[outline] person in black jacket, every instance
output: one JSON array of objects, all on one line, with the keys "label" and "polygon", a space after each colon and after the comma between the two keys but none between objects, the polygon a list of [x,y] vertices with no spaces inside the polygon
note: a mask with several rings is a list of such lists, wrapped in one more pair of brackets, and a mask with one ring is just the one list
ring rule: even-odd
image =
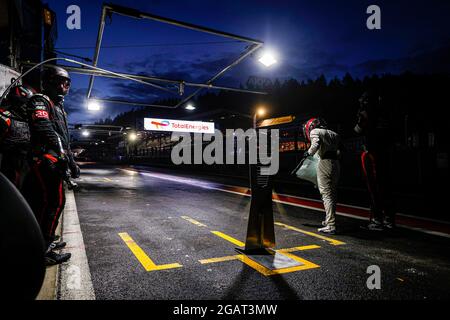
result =
[{"label": "person in black jacket", "polygon": [[371,201],[371,217],[370,222],[367,227],[370,230],[380,231],[386,228],[391,230],[394,226],[395,215],[394,201],[392,193],[392,167],[391,163],[392,157],[392,149],[393,145],[390,133],[390,116],[389,109],[382,102],[381,96],[375,91],[368,91],[363,94],[359,100],[360,108],[357,114],[358,120],[354,130],[365,137],[365,143],[361,155],[361,163]]},{"label": "person in black jacket", "polygon": [[0,108],[0,171],[14,184],[17,189],[21,190],[24,178],[29,170],[27,158],[29,153],[30,145],[30,136],[27,118],[26,105],[35,92],[31,87],[19,84],[10,89]]},{"label": "person in black jacket", "polygon": [[54,242],[56,228],[65,204],[64,180],[69,169],[72,178],[77,178],[80,173],[79,167],[75,162],[70,147],[70,139],[67,121],[67,115],[64,109],[64,96],[68,94],[70,86],[70,76],[65,69],[55,66],[48,66],[44,71],[42,77],[43,94],[36,94],[28,101],[28,117],[31,136],[32,172],[24,189],[24,194],[32,209],[39,223],[48,248],[46,255],[46,264],[50,265],[62,263],[70,259],[70,253],[59,254],[52,250],[65,246],[65,242]]}]

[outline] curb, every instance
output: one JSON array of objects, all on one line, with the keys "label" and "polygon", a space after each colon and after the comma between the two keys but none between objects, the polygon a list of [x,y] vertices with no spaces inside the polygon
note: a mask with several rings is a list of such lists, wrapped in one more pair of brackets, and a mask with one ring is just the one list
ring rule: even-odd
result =
[{"label": "curb", "polygon": [[66,206],[64,212],[65,213],[62,228],[62,239],[67,242],[67,246],[61,252],[69,252],[73,255],[70,260],[60,266],[57,281],[57,293],[56,298],[59,300],[95,300],[95,295],[92,282],[84,243],[79,221],[74,194],[72,190],[66,190]]}]

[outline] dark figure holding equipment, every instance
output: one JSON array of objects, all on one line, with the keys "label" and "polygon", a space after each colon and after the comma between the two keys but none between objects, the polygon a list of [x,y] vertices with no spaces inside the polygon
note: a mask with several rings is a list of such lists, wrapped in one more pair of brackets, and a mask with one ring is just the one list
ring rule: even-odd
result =
[{"label": "dark figure holding equipment", "polygon": [[67,71],[57,66],[47,66],[42,75],[42,82],[43,94],[36,94],[28,101],[28,117],[31,135],[32,155],[31,172],[25,184],[24,193],[39,223],[48,248],[46,254],[46,265],[58,264],[66,261],[71,257],[71,253],[59,254],[52,250],[65,247],[65,242],[54,242],[56,228],[65,204],[65,195],[63,181],[67,179],[67,172],[70,171],[72,178],[79,178],[80,170],[74,160],[70,147],[70,138],[67,121],[67,115],[64,109],[64,96],[68,94],[70,86],[70,77]]},{"label": "dark figure holding equipment", "polygon": [[356,133],[364,135],[365,142],[361,156],[361,163],[371,201],[371,217],[370,222],[367,228],[371,230],[381,231],[385,228],[392,229],[394,226],[394,203],[392,195],[391,168],[392,144],[389,132],[389,112],[382,103],[380,95],[373,92],[365,92],[359,100],[360,108],[357,115],[358,121],[354,129]]},{"label": "dark figure holding equipment", "polygon": [[18,85],[11,88],[2,104],[0,108],[0,171],[21,191],[23,181],[29,169],[27,158],[30,148],[30,133],[28,124],[27,111],[26,107],[28,100],[36,93],[33,89],[24,85]]}]

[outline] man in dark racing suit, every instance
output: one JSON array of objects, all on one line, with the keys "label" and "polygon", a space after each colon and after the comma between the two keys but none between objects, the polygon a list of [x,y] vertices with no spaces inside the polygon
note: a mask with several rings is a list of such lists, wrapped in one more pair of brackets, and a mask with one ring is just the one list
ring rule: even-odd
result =
[{"label": "man in dark racing suit", "polygon": [[365,136],[365,142],[361,156],[361,163],[371,201],[371,220],[367,228],[370,230],[380,231],[386,228],[391,230],[394,226],[395,214],[394,201],[392,193],[392,167],[391,163],[393,154],[392,150],[393,146],[390,130],[391,120],[387,106],[382,103],[380,94],[371,90],[363,94],[359,100],[360,104],[360,108],[357,115],[358,121],[354,129],[359,134]]},{"label": "man in dark racing suit", "polygon": [[0,106],[0,171],[21,191],[23,181],[29,168],[27,158],[30,147],[30,135],[27,117],[27,113],[26,104],[35,92],[32,88],[24,85],[18,85],[11,88],[6,97],[2,102],[2,106]]},{"label": "man in dark racing suit", "polygon": [[70,148],[70,138],[67,121],[67,115],[64,109],[64,96],[68,94],[70,86],[70,76],[65,69],[55,66],[48,66],[44,71],[42,77],[43,94],[36,94],[28,101],[28,115],[31,137],[31,152],[32,156],[31,167],[31,173],[25,184],[24,195],[31,207],[39,223],[48,248],[46,255],[46,265],[58,264],[66,261],[72,257],[70,253],[59,254],[53,251],[65,246],[65,242],[54,242],[57,225],[65,204],[64,181],[69,170],[72,178],[79,178],[80,170],[74,160]]}]

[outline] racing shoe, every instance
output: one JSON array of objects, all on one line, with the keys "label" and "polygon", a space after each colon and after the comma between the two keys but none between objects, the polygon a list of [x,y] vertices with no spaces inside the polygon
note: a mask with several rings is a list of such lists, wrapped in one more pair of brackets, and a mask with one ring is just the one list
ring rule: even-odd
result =
[{"label": "racing shoe", "polygon": [[67,261],[71,258],[71,253],[63,253],[59,254],[53,251],[49,250],[45,255],[45,262],[46,266],[50,266],[60,264]]},{"label": "racing shoe", "polygon": [[393,222],[389,220],[384,220],[383,224],[385,229],[391,230],[395,229],[395,225],[394,222]]},{"label": "racing shoe", "polygon": [[383,231],[383,224],[380,222],[376,220],[373,220],[367,225],[367,229],[371,231]]},{"label": "racing shoe", "polygon": [[329,234],[335,234],[336,232],[336,228],[333,226],[326,226],[322,228],[320,228],[319,227],[318,232]]},{"label": "racing shoe", "polygon": [[55,241],[53,242],[49,245],[48,251],[49,250],[58,250],[64,248],[66,246],[66,242],[62,241]]}]

